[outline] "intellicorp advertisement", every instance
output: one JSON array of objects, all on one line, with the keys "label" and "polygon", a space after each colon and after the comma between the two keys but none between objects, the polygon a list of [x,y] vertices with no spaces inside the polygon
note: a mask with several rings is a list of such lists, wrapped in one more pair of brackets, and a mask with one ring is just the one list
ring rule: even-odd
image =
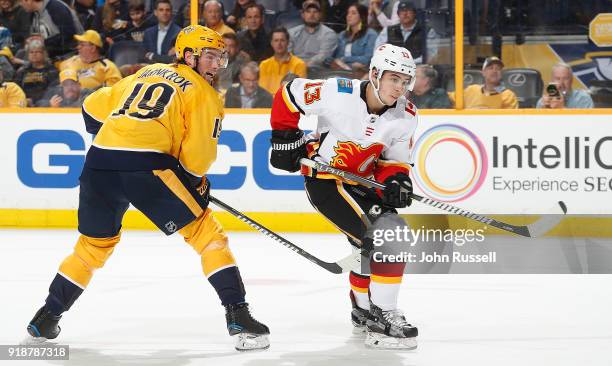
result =
[{"label": "intellicorp advertisement", "polygon": [[[612,125],[606,115],[458,115],[422,115],[413,145],[414,168],[412,174],[416,193],[482,214],[537,214],[556,213],[558,200],[566,203],[570,214],[607,214],[612,193]],[[2,114],[0,125],[0,167],[4,173],[0,185],[0,209],[76,209],[78,201],[78,179],[85,155],[93,137],[85,131],[79,114]],[[269,116],[265,114],[229,114],[224,119],[217,160],[210,173],[214,195],[235,202],[240,210],[251,212],[314,212],[303,191],[303,178],[297,174],[288,174],[269,166]],[[405,213],[441,213],[436,208],[415,203]],[[304,120],[300,127],[306,130],[314,128],[315,120]]]}]

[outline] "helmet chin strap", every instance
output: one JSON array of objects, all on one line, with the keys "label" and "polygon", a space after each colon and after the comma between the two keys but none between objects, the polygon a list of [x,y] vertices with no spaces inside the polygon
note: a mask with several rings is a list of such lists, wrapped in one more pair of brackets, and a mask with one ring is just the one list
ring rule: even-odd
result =
[{"label": "helmet chin strap", "polygon": [[382,101],[379,94],[380,81],[382,77],[382,73],[379,73],[377,69],[377,75],[376,80],[377,82],[377,86],[375,85],[373,80],[372,79],[372,73],[370,72],[368,76],[371,84],[374,90],[374,94],[377,100],[382,104],[387,106],[391,106]]}]

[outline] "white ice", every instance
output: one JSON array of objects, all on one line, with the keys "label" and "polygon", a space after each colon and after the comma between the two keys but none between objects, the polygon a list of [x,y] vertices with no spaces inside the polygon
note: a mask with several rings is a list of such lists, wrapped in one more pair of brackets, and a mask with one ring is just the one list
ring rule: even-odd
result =
[{"label": "white ice", "polygon": [[[412,275],[404,278],[399,302],[409,321],[419,327],[419,348],[413,352],[366,350],[360,337],[351,334],[347,275],[331,275],[277,243],[257,233],[230,233],[231,245],[240,267],[255,317],[270,326],[272,346],[268,351],[238,354],[225,330],[224,312],[215,293],[202,274],[198,255],[178,236],[166,237],[157,232],[127,231],[104,268],[98,271],[86,291],[61,321],[62,332],[57,342],[70,345],[70,361],[14,361],[18,365],[34,364],[103,365],[284,365],[334,365],[343,366],[366,365],[467,365],[471,366],[486,365],[612,365],[612,276],[597,275]],[[0,230],[0,344],[16,344],[24,338],[26,325],[46,297],[48,286],[63,258],[70,253],[77,236],[76,231],[36,231]],[[349,254],[348,246],[340,235],[286,234],[292,241],[330,261]]]}]

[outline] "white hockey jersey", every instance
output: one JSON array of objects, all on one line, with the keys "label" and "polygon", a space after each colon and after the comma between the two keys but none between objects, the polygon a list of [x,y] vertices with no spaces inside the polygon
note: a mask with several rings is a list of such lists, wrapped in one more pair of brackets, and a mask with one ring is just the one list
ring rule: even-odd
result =
[{"label": "white hockey jersey", "polygon": [[[341,169],[366,177],[374,176],[382,182],[385,178],[399,171],[408,172],[412,161],[413,136],[418,122],[418,112],[414,104],[401,97],[396,104],[379,115],[368,112],[365,96],[367,81],[333,78],[326,80],[312,80],[297,78],[280,89],[275,98],[271,119],[272,129],[283,129],[298,128],[299,114],[319,116],[316,130],[308,135],[310,157]],[[322,178],[332,178],[318,175]]]}]

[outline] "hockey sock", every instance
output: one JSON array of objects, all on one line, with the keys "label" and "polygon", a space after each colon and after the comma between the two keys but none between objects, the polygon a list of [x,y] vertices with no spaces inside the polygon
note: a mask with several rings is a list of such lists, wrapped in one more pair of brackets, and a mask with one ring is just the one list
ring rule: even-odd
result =
[{"label": "hockey sock", "polygon": [[362,309],[369,310],[369,301],[368,290],[370,283],[370,277],[368,276],[359,274],[355,272],[351,271],[349,275],[349,279],[351,286],[351,290],[355,298],[355,301],[358,307]]},{"label": "hockey sock", "polygon": [[370,292],[370,300],[384,311],[397,309],[397,302],[405,264],[406,263],[391,263],[371,261],[370,266],[372,274],[369,288]]},{"label": "hockey sock", "polygon": [[60,273],[57,273],[49,288],[49,294],[45,302],[45,306],[49,311],[55,315],[60,315],[64,312],[70,309],[71,306],[82,293],[84,289]]},{"label": "hockey sock", "polygon": [[209,275],[208,280],[215,289],[223,305],[235,304],[245,302],[245,291],[238,267],[234,266],[223,268]]}]

